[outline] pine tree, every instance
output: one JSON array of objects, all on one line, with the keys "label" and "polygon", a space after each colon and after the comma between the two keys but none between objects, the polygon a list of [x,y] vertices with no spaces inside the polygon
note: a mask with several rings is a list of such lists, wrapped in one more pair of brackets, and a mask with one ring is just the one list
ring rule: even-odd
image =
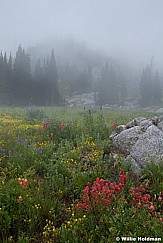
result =
[{"label": "pine tree", "polygon": [[41,67],[41,63],[39,58],[38,60],[35,67],[34,74],[32,89],[33,90],[32,95],[33,99],[33,103],[36,105],[44,105],[46,104],[45,87],[46,89],[45,79],[46,81],[45,72],[45,66],[43,67]]},{"label": "pine tree", "polygon": [[151,70],[149,66],[147,65],[145,70],[143,70],[140,82],[140,94],[141,98],[140,103],[142,107],[147,107],[145,106],[151,105],[152,101],[152,79]]},{"label": "pine tree", "polygon": [[13,66],[13,71],[12,88],[13,92],[12,93],[12,103],[13,103],[17,105],[23,104],[21,105],[29,105],[31,101],[31,77],[30,58],[28,54],[27,55],[23,49],[22,48],[20,44],[16,53],[16,57]]},{"label": "pine tree", "polygon": [[74,93],[78,93],[79,91],[78,85],[77,82],[78,81],[81,74],[81,73],[76,66],[77,65],[73,65],[67,64],[69,65],[66,65],[59,70],[60,72],[60,79],[63,81],[60,84],[60,89],[62,90],[62,94],[71,96]]},{"label": "pine tree", "polygon": [[153,85],[153,105],[157,105],[160,104],[161,100],[162,93],[162,89],[160,80],[158,72],[156,71],[154,76]]},{"label": "pine tree", "polygon": [[119,75],[118,84],[118,95],[119,105],[124,105],[125,100],[127,96],[127,90],[126,81],[124,76],[121,72]]},{"label": "pine tree", "polygon": [[0,58],[0,103],[3,104],[3,105],[8,103],[7,88],[7,56],[5,52],[4,57],[1,51]]},{"label": "pine tree", "polygon": [[55,57],[54,52],[54,50],[52,50],[51,56],[46,58],[46,60],[44,59],[43,67],[41,67],[41,65],[40,60],[37,61],[34,73],[33,88],[34,92],[33,93],[33,99],[35,104],[40,105],[50,105],[59,104],[60,100],[60,94],[58,88],[58,75]]},{"label": "pine tree", "polygon": [[147,65],[146,69],[144,70],[143,71],[141,76],[140,85],[139,90],[140,88],[140,105],[143,107],[151,106],[159,104],[161,100],[161,86],[159,78],[158,72],[155,73],[155,75],[153,75],[152,71],[152,60],[151,62],[151,66]]},{"label": "pine tree", "polygon": [[112,65],[109,70],[108,65],[107,63],[105,67],[105,68],[102,69],[100,74],[99,81],[99,103],[100,105],[105,104],[118,104],[119,102],[119,92],[117,76],[115,71]]},{"label": "pine tree", "polygon": [[11,53],[10,54],[7,66],[7,96],[8,104],[11,104],[12,102],[11,98],[12,96],[12,91],[11,86],[12,88],[12,83],[13,67],[13,61]]},{"label": "pine tree", "polygon": [[58,88],[58,75],[56,63],[54,52],[54,50],[52,50],[50,58],[51,59],[47,58],[47,59],[45,71],[45,81],[46,85],[45,89],[45,93],[47,101],[46,100],[47,105],[50,105],[59,104],[60,100],[60,96]]},{"label": "pine tree", "polygon": [[3,69],[4,66],[3,55],[1,50],[0,59],[0,104],[4,103],[3,102],[4,96],[3,98],[4,90],[4,67]]},{"label": "pine tree", "polygon": [[75,79],[74,80],[73,84],[72,85],[72,91],[77,94],[87,93],[90,92],[92,83],[92,71],[90,67],[88,67],[84,68],[85,69],[79,71],[79,69]]}]

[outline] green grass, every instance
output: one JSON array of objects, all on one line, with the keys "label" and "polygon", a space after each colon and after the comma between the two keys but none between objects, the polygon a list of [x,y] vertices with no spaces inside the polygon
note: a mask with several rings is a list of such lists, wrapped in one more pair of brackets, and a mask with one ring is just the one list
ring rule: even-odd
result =
[{"label": "green grass", "polygon": [[[91,114],[82,108],[56,107],[38,107],[26,109],[13,107],[15,108],[0,108],[0,224],[0,242],[4,243],[11,242],[68,242],[72,243],[81,242],[115,242],[115,237],[130,236],[135,237],[140,236],[163,237],[162,229],[163,225],[163,190],[162,161],[158,166],[151,162],[146,167],[141,173],[140,177],[136,177],[128,170],[129,166],[123,163],[123,159],[119,154],[115,157],[111,154],[103,158],[104,148],[110,144],[109,137],[113,129],[112,124],[115,120],[118,124],[125,124],[137,116],[152,117],[153,114],[138,112],[123,112],[108,110],[91,109]],[[114,186],[110,190],[106,192],[107,184]],[[125,176],[127,181],[123,182]],[[124,172],[121,176],[123,167]]]}]

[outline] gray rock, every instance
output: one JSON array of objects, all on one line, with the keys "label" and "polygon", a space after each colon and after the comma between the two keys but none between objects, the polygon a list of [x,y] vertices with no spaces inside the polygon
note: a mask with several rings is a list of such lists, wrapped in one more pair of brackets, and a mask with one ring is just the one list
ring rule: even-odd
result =
[{"label": "gray rock", "polygon": [[134,119],[134,122],[136,126],[138,126],[145,121],[147,121],[147,119],[143,117],[138,117]]},{"label": "gray rock", "polygon": [[139,164],[137,163],[135,159],[133,159],[131,155],[128,155],[125,160],[124,162],[132,164],[131,165],[131,169],[130,167],[131,171],[132,171],[137,175],[141,174],[140,173],[141,168]]},{"label": "gray rock", "polygon": [[126,124],[126,128],[128,129],[134,127],[136,124],[134,120],[131,121]]},{"label": "gray rock", "polygon": [[67,101],[67,102],[71,107],[76,106],[82,106],[93,105],[94,107],[95,103],[95,96],[94,92],[90,93],[86,93],[79,95],[74,95],[65,101]]},{"label": "gray rock", "polygon": [[158,108],[160,109],[156,110],[156,113],[163,113],[163,108]]},{"label": "gray rock", "polygon": [[163,120],[163,115],[158,118],[158,123],[162,122]]},{"label": "gray rock", "polygon": [[154,126],[155,124],[157,127],[157,125],[159,121],[159,120],[158,116],[154,116],[151,120]]},{"label": "gray rock", "polygon": [[163,132],[155,126],[153,125],[149,127],[148,127],[146,131],[137,141],[133,146],[130,152],[131,157],[142,167],[144,167],[146,162],[147,161],[153,158],[154,158],[158,161],[163,155]]},{"label": "gray rock", "polygon": [[136,143],[140,136],[141,135],[143,134],[140,127],[138,126],[136,126],[129,129],[127,129],[123,131],[119,134],[113,137],[112,140],[114,146],[121,152],[125,154],[130,154],[131,149],[134,144]]},{"label": "gray rock", "polygon": [[119,130],[119,134],[114,132],[114,136],[111,135],[113,146],[119,151],[127,157],[125,161],[131,160],[131,166],[132,170],[136,173],[139,173],[140,169],[144,167],[147,161],[154,160],[156,164],[157,163],[162,159],[163,159],[163,116],[157,117],[155,115],[155,117],[151,119],[147,119],[143,117],[135,118],[125,126],[129,129]]},{"label": "gray rock", "polygon": [[145,132],[148,127],[152,125],[153,125],[153,124],[152,120],[149,120],[145,119],[139,122],[139,126],[141,129],[141,130]]},{"label": "gray rock", "polygon": [[124,125],[120,125],[116,127],[116,131],[118,134],[125,130],[126,130],[126,126]]},{"label": "gray rock", "polygon": [[140,124],[143,124],[149,122],[146,118],[142,117],[138,117],[134,119],[133,120],[126,124],[126,128],[128,129],[135,126],[140,126]]},{"label": "gray rock", "polygon": [[158,123],[157,127],[163,132],[163,121],[162,121]]},{"label": "gray rock", "polygon": [[114,131],[110,136],[109,139],[113,142],[115,137],[119,134],[118,133]]}]

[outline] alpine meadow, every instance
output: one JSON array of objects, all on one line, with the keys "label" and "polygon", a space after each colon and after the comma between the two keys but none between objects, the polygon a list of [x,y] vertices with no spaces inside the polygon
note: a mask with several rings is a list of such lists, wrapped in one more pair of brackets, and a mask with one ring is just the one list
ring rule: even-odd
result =
[{"label": "alpine meadow", "polygon": [[157,0],[42,0],[29,1],[15,0],[0,0],[1,11],[0,18],[1,27],[0,50],[0,243],[103,243],[126,242],[163,242],[163,56],[162,52],[163,34],[162,28],[163,18],[163,0]]}]

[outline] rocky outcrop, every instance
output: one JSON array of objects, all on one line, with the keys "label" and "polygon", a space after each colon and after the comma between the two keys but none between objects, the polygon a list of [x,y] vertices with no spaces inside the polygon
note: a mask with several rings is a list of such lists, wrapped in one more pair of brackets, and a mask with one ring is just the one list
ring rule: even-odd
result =
[{"label": "rocky outcrop", "polygon": [[89,105],[94,106],[95,104],[95,93],[93,92],[91,93],[86,93],[79,95],[75,95],[68,99],[67,100],[67,104],[71,106],[71,107],[76,106],[87,106]]},{"label": "rocky outcrop", "polygon": [[163,116],[158,117],[156,116],[151,119],[147,119],[143,117],[136,118],[130,122],[125,125],[121,125],[117,127],[114,133],[110,136],[110,140],[111,140],[114,147],[120,152],[126,156],[126,160],[124,161],[130,160],[133,171],[138,173],[140,169],[144,167],[147,161],[154,159],[155,163],[158,163],[163,157]]},{"label": "rocky outcrop", "polygon": [[163,108],[160,108],[155,111],[158,113],[163,113]]}]

